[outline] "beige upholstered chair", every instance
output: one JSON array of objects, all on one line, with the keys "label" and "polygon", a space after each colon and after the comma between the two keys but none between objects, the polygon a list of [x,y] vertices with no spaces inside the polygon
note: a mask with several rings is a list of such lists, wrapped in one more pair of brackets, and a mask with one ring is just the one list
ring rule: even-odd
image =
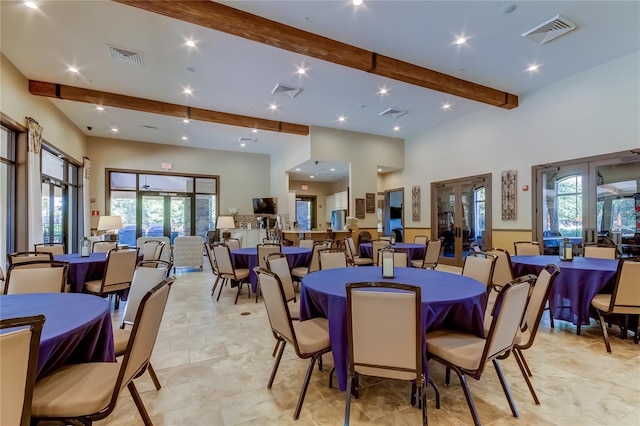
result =
[{"label": "beige upholstered chair", "polygon": [[111,414],[117,402],[120,390],[127,386],[145,425],[151,425],[152,423],[133,381],[137,377],[147,369],[170,291],[174,279],[170,278],[160,283],[146,294],[140,303],[122,362],[118,363],[110,362],[83,363],[66,365],[39,380],[35,386],[32,404],[32,417],[35,421],[44,420],[57,420],[79,422],[86,424],[105,418]]},{"label": "beige upholstered chair", "polygon": [[38,253],[34,251],[32,252],[26,251],[28,252],[17,252],[11,253],[7,255],[8,263],[9,267],[14,264],[27,262],[40,261],[47,261],[51,262],[54,261],[53,256],[50,252],[42,252]]},{"label": "beige upholstered chair", "polygon": [[64,244],[60,243],[40,243],[34,245],[34,249],[36,253],[48,252],[54,255],[60,255],[65,254],[65,249]]},{"label": "beige upholstered chair", "polygon": [[415,235],[413,243],[415,244],[419,244],[426,245],[429,240],[428,236],[424,235]]},{"label": "beige upholstered chair", "polygon": [[310,359],[306,375],[294,413],[293,419],[298,420],[315,362],[325,353],[330,352],[331,348],[328,327],[328,320],[324,318],[315,318],[307,321],[293,322],[287,306],[286,296],[281,282],[277,275],[265,269],[255,268],[254,270],[259,279],[263,294],[263,298],[273,335],[281,343],[267,387],[271,388],[287,342],[292,345],[298,357],[304,359]]},{"label": "beige upholstered chair", "polygon": [[[290,315],[293,320],[300,320],[300,309],[299,302],[297,299],[286,255],[279,253],[273,253],[266,256],[267,269],[278,276],[283,287],[288,308]],[[278,339],[272,355],[275,356],[280,343]]]},{"label": "beige upholstered chair", "polygon": [[165,242],[158,240],[146,240],[142,245],[141,250],[143,258],[142,261],[156,260],[160,260],[165,246]]},{"label": "beige upholstered chair", "polygon": [[515,255],[542,255],[542,248],[539,242],[533,241],[521,241],[517,242],[514,242],[514,251]]},{"label": "beige upholstered chair", "polygon": [[513,273],[513,269],[510,256],[506,250],[498,248],[493,248],[486,251],[486,252],[497,256],[492,279],[492,285],[495,290],[499,291],[501,287],[510,282],[514,279]]},{"label": "beige upholstered chair", "polygon": [[390,245],[390,242],[386,240],[380,239],[381,240],[373,241],[371,242],[372,246],[372,256],[374,264],[374,266],[378,266],[378,254],[380,250]]},{"label": "beige upholstered chair", "polygon": [[[148,267],[137,267],[134,274],[124,311],[120,327],[113,329],[115,355],[118,357],[124,355],[131,335],[131,331],[125,328],[127,325],[132,326],[135,321],[137,312],[141,302],[145,295],[153,288],[167,278],[167,275],[171,268],[171,265],[162,261],[155,261],[165,263],[164,268]],[[150,362],[149,361],[148,368],[149,374],[157,390],[162,388],[156,374]]]},{"label": "beige upholstered chair", "polygon": [[45,319],[43,315],[29,317],[4,319],[0,321],[0,337],[0,425],[28,426],[30,422],[33,390],[35,381],[40,338]]},{"label": "beige upholstered chair", "polygon": [[373,265],[373,258],[363,258],[357,255],[354,241],[352,237],[347,237],[345,247],[349,262],[350,263],[355,266]]},{"label": "beige upholstered chair", "polygon": [[90,281],[84,283],[84,290],[89,293],[101,296],[115,294],[114,309],[118,309],[119,305],[120,293],[129,288],[133,277],[137,262],[138,254],[138,248],[133,249],[111,250],[107,253],[105,272],[102,279]]},{"label": "beige upholstered chair", "polygon": [[[487,362],[492,361],[514,417],[519,417],[518,412],[499,364],[498,357],[505,355],[512,349],[526,307],[530,284],[525,281],[514,284],[510,283],[504,286],[499,294],[492,313],[493,317],[489,331],[485,338],[466,333],[443,329],[431,332],[426,335],[427,356],[436,361],[455,371],[458,376],[464,392],[474,423],[480,426],[480,421],[466,377],[470,376],[479,380]],[[444,382],[449,383],[449,368]]]},{"label": "beige upholstered chair", "polygon": [[[592,300],[591,304],[598,313],[600,323],[607,352],[611,353],[611,349],[604,317],[613,314],[640,316],[640,258],[631,258],[629,259],[620,259],[618,265],[615,285],[612,294],[597,294]],[[640,326],[635,335],[634,341],[637,345],[639,338]]]},{"label": "beige upholstered chair", "polygon": [[301,239],[299,242],[299,247],[309,248],[312,249],[315,242],[313,239]]},{"label": "beige upholstered chair", "polygon": [[117,242],[113,241],[94,241],[92,247],[92,252],[95,253],[102,253],[107,252],[111,250],[117,249]]},{"label": "beige upholstered chair", "polygon": [[429,240],[426,244],[425,257],[422,259],[411,260],[411,266],[420,268],[429,269],[435,269],[437,266],[439,261],[442,245],[443,238]]},{"label": "beige upholstered chair", "polygon": [[[256,248],[257,248],[258,263],[258,267],[267,269],[267,264],[265,258],[268,255],[274,253],[281,253],[282,251],[281,245],[278,243],[264,243],[262,244],[258,244]],[[257,304],[260,292],[259,282],[257,282],[256,293],[256,302]]]},{"label": "beige upholstered chair", "polygon": [[583,245],[583,256],[586,258],[617,259],[617,247],[608,247],[593,245]]},{"label": "beige upholstered chair", "polygon": [[136,245],[144,255],[144,251],[145,245],[147,241],[159,241],[164,243],[164,245],[158,260],[162,260],[166,262],[171,262],[172,260],[171,258],[172,254],[170,238],[165,236],[160,236],[156,237],[138,237],[136,240]]},{"label": "beige upholstered chair", "polygon": [[67,281],[68,266],[68,262],[46,261],[34,261],[30,262],[24,262],[11,265],[8,270],[7,277],[4,288],[4,294],[45,293],[55,293],[64,292]]},{"label": "beige upholstered chair", "polygon": [[220,288],[217,298],[219,300],[224,284],[233,281],[237,282],[238,288],[234,304],[235,302],[236,304],[241,291],[242,284],[246,284],[248,289],[248,298],[251,294],[251,285],[249,278],[250,270],[246,268],[235,268],[232,261],[229,247],[221,245],[212,247],[213,252],[220,276],[223,280],[223,283]]},{"label": "beige upholstered chair", "polygon": [[199,268],[202,272],[203,266],[203,258],[204,260],[203,247],[204,239],[200,236],[179,236],[174,239],[173,252],[173,263],[174,273],[176,268],[183,267]]},{"label": "beige upholstered chair", "polygon": [[481,252],[483,253],[469,253],[465,259],[462,271],[462,275],[475,279],[484,284],[487,288],[487,294],[492,288],[493,277],[497,256],[492,254]]},{"label": "beige upholstered chair", "polygon": [[[427,383],[423,369],[423,344],[421,288],[417,286],[384,282],[347,283],[347,326],[349,355],[349,370],[346,394],[345,415],[344,425],[349,425],[351,398],[353,392],[358,393],[360,375],[415,381],[411,388],[417,389],[422,410],[422,424],[427,425],[426,390]],[[395,289],[399,291],[374,291],[377,289]],[[413,391],[411,401],[415,403],[415,391]],[[439,396],[436,389],[437,401],[439,406]]]},{"label": "beige upholstered chair", "polygon": [[[391,249],[393,251],[394,263],[394,267],[408,267],[408,255],[406,252],[402,251],[398,251]],[[382,266],[382,251],[379,251],[378,254],[377,264]]]},{"label": "beige upholstered chair", "polygon": [[389,235],[382,235],[378,237],[378,241],[382,241],[387,243],[385,244],[388,245],[391,243],[391,236]]},{"label": "beige upholstered chair", "polygon": [[322,270],[340,268],[347,268],[347,257],[345,252],[341,250],[337,249],[323,249],[318,251],[319,263],[319,269]]},{"label": "beige upholstered chair", "polygon": [[[231,238],[238,241],[238,245],[237,249],[242,248],[243,244],[243,234],[236,232],[234,232],[231,236]],[[227,240],[226,238],[225,241]],[[232,250],[234,249],[233,247]]]},{"label": "beige upholstered chair", "polygon": [[224,240],[223,244],[226,246],[231,250],[237,250],[241,249],[241,240],[237,238],[228,238]]},{"label": "beige upholstered chair", "polygon": [[325,242],[321,242],[315,244],[312,250],[311,258],[308,266],[302,266],[296,267],[291,270],[291,274],[297,281],[301,281],[301,279],[309,273],[314,272],[320,269],[319,264],[319,251],[326,248]]}]

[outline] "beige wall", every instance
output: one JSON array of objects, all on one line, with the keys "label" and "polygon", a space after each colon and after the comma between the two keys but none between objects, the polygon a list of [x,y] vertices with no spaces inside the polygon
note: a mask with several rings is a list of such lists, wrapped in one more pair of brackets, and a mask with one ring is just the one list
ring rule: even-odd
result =
[{"label": "beige wall", "polygon": [[266,155],[183,147],[160,144],[152,144],[122,140],[90,137],[88,156],[92,162],[90,197],[97,199],[91,206],[91,210],[98,210],[105,213],[105,168],[142,170],[153,172],[162,172],[161,163],[168,162],[173,164],[172,173],[218,175],[220,192],[220,214],[225,215],[231,207],[239,208],[239,214],[253,214],[252,198],[269,196],[270,192],[269,178],[270,174],[270,157]]}]

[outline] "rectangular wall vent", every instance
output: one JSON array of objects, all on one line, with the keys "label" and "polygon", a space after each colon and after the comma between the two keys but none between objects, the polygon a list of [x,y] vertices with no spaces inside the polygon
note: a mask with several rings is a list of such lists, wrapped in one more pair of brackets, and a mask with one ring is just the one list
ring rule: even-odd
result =
[{"label": "rectangular wall vent", "polygon": [[522,36],[534,40],[540,44],[544,44],[577,28],[577,25],[566,18],[558,15],[553,18],[522,34]]},{"label": "rectangular wall vent", "polygon": [[407,113],[407,111],[398,110],[391,108],[389,108],[379,113],[379,116],[389,116],[395,118],[397,118]]},{"label": "rectangular wall vent", "polygon": [[109,51],[113,60],[116,62],[126,63],[140,66],[144,66],[143,62],[142,53],[140,52],[130,50],[113,46],[108,46]]}]

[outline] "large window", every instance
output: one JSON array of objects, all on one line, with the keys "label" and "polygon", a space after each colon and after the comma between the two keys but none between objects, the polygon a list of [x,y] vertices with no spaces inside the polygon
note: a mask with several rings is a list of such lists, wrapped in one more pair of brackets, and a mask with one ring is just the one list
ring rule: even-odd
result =
[{"label": "large window", "polygon": [[580,237],[582,229],[582,178],[579,174],[558,180],[556,185],[557,203],[557,217],[558,229],[561,235],[567,237]]},{"label": "large window", "polygon": [[137,237],[153,237],[168,236],[172,244],[177,236],[199,235],[206,239],[207,232],[215,228],[217,212],[218,177],[191,176],[122,171],[109,171],[109,214],[122,216],[124,228],[119,231],[119,243],[135,246]]},{"label": "large window", "polygon": [[15,160],[16,136],[14,132],[4,127],[0,126],[1,135],[0,142],[0,247],[0,259],[6,259],[7,253],[15,251],[15,193],[16,169]]}]

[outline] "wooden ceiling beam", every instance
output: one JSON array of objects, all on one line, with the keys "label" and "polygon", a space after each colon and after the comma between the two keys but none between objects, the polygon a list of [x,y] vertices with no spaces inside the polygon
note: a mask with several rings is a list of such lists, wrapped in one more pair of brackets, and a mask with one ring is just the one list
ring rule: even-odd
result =
[{"label": "wooden ceiling beam", "polygon": [[29,80],[29,92],[34,95],[119,108],[176,117],[227,125],[307,136],[309,132],[309,126],[221,112],[157,101],[117,94],[40,81]]},{"label": "wooden ceiling beam", "polygon": [[293,52],[411,84],[471,100],[506,109],[512,109],[518,107],[518,97],[512,94],[392,58],[384,56],[338,41],[239,10],[222,4],[207,0],[112,0],[114,1],[183,21]]}]

